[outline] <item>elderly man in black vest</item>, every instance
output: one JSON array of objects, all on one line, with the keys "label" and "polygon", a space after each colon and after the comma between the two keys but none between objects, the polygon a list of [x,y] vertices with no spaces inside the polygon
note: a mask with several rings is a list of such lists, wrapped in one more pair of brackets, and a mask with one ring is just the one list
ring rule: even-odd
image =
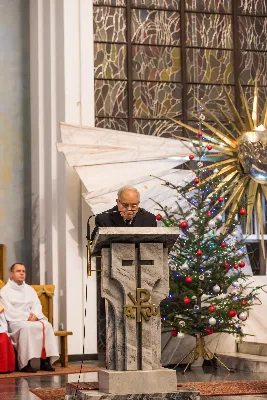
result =
[{"label": "elderly man in black vest", "polygon": [[137,189],[133,187],[129,186],[123,186],[118,192],[117,205],[111,209],[103,213],[96,216],[95,223],[95,228],[92,234],[92,240],[93,240],[99,227],[122,227],[126,226],[131,227],[156,227],[157,225],[155,215],[139,207],[140,203],[140,195]]}]

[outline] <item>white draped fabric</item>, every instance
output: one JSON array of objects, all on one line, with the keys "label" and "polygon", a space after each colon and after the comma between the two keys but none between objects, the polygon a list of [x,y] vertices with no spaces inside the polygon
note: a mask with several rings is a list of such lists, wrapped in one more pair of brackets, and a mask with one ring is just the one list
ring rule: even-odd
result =
[{"label": "white draped fabric", "polygon": [[0,314],[0,334],[2,333],[6,333],[8,332],[8,328],[6,319],[4,315],[4,311],[3,310]]},{"label": "white draped fabric", "polygon": [[12,342],[18,353],[18,362],[20,370],[27,365],[29,360],[41,357],[43,338],[43,324],[39,321],[32,322],[28,320],[30,313],[35,314],[37,318],[43,322],[45,327],[45,344],[46,356],[50,358],[51,363],[52,363],[59,358],[58,349],[52,326],[51,325],[43,314],[41,304],[37,295],[34,289],[25,283],[19,285],[14,282],[9,280],[5,286],[1,290],[0,297],[0,301],[5,310],[5,316],[8,323],[8,329]]},{"label": "white draped fabric", "polygon": [[64,154],[69,165],[74,167],[87,191],[83,196],[95,215],[114,206],[117,192],[119,188],[125,185],[133,185],[140,191],[142,207],[149,211],[154,212],[155,204],[152,200],[159,202],[163,201],[165,205],[171,206],[175,203],[176,191],[162,185],[164,180],[183,185],[184,180],[192,179],[193,175],[192,171],[173,169],[188,160],[189,149],[182,142],[178,140],[98,128],[89,128],[69,125],[61,123],[61,129],[62,143],[58,144],[58,150]]}]

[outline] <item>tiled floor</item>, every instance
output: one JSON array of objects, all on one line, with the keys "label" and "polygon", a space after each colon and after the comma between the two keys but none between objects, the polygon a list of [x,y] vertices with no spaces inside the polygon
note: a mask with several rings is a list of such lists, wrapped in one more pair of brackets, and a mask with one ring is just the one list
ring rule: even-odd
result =
[{"label": "tiled floor", "polygon": [[[65,387],[66,382],[77,382],[79,378],[79,374],[73,374],[69,375],[41,376],[33,376],[29,378],[4,379],[0,379],[0,400],[41,400],[30,392],[29,389],[41,387],[44,388],[56,388]],[[183,375],[182,370],[177,372],[177,382],[203,381],[208,382],[219,380],[267,380],[267,373],[261,373],[237,372],[228,374],[222,369],[215,370],[211,367],[199,368],[195,368]],[[208,397],[202,396],[201,400],[254,400],[267,399],[267,395],[254,395],[252,396],[236,396],[222,397],[218,396],[214,397]],[[97,373],[95,372],[82,374],[80,381],[97,381]],[[89,363],[96,365],[96,361]]]}]

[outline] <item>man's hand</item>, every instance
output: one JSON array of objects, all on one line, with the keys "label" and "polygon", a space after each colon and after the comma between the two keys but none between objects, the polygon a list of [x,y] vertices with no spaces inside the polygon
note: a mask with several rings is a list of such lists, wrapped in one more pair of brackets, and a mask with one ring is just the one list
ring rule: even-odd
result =
[{"label": "man's hand", "polygon": [[33,321],[38,321],[38,319],[34,313],[30,313],[28,320],[28,321],[35,322]]}]

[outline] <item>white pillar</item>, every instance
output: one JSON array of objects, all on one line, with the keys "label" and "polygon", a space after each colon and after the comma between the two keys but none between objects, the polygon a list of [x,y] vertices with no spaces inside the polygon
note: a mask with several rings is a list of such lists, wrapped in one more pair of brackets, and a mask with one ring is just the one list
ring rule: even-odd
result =
[{"label": "white pillar", "polygon": [[62,154],[57,153],[56,143],[61,141],[59,133],[59,122],[64,122],[83,125],[94,126],[94,68],[93,45],[93,4],[91,0],[30,0],[31,12],[30,16],[31,32],[31,97],[32,139],[32,162],[33,214],[35,219],[33,223],[33,238],[34,244],[33,269],[34,283],[55,284],[54,311],[54,329],[62,328],[73,332],[73,336],[69,338],[69,354],[82,354],[85,299],[84,293],[86,282],[88,285],[88,299],[86,331],[85,353],[93,354],[97,353],[96,294],[96,277],[86,278],[85,226],[89,211],[81,196],[81,183],[75,171],[66,165]]}]

